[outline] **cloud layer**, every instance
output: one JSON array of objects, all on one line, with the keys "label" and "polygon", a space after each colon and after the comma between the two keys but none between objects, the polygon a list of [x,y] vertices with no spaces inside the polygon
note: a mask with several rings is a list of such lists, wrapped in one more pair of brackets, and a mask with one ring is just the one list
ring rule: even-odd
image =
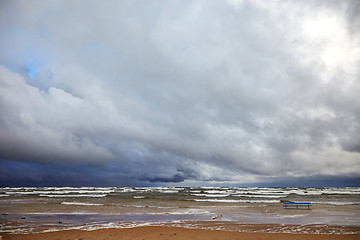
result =
[{"label": "cloud layer", "polygon": [[[359,8],[359,1],[322,2],[276,1],[233,1],[103,1],[73,2],[4,1],[0,9],[0,151],[3,169],[12,170],[16,164],[34,164],[38,170],[38,179],[45,179],[49,169],[68,169],[69,175],[96,177],[107,184],[176,183],[183,184],[250,183],[312,177],[360,178],[360,19],[355,10]],[[19,176],[26,179],[26,173],[9,173],[3,170],[0,175],[1,182]]]}]

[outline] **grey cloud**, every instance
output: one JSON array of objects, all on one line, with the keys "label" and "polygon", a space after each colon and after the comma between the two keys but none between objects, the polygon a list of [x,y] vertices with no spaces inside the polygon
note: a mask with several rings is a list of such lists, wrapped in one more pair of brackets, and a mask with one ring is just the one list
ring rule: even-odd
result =
[{"label": "grey cloud", "polygon": [[185,176],[182,176],[177,174],[172,177],[168,178],[164,177],[165,178],[159,177],[154,177],[154,176],[142,178],[139,180],[146,181],[153,183],[160,182],[165,183],[172,182],[170,183],[175,183],[182,182],[187,179]]},{"label": "grey cloud", "polygon": [[[1,9],[0,38],[0,63],[5,66],[0,68],[0,128],[0,157],[4,159],[55,164],[59,162],[99,166],[113,176],[148,182],[216,181],[241,182],[254,182],[275,177],[283,178],[315,176],[358,176],[360,155],[358,154],[360,105],[359,71],[357,67],[360,60],[357,28],[356,16],[351,12],[354,1],[333,2],[325,3],[321,1],[306,2],[248,1],[232,1],[224,2],[210,1],[172,2],[156,1],[88,2],[85,12],[82,1],[41,3],[26,1],[5,2]],[[35,78],[28,78],[25,65],[30,63],[36,64]],[[333,31],[325,24],[333,24]]]}]

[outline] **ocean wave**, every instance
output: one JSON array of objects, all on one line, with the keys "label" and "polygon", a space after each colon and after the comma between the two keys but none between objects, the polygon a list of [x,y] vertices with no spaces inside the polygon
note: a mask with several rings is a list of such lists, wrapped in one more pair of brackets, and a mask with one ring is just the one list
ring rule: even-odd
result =
[{"label": "ocean wave", "polygon": [[37,193],[29,192],[21,192],[15,191],[17,192],[9,191],[4,193],[7,193],[5,194],[12,195],[34,195]]},{"label": "ocean wave", "polygon": [[63,202],[60,204],[67,205],[73,205],[88,206],[101,206],[105,204],[90,203],[76,202]]},{"label": "ocean wave", "polygon": [[144,196],[133,196],[134,199],[144,199],[146,197]]},{"label": "ocean wave", "polygon": [[4,194],[0,194],[0,197],[9,197],[11,195]]},{"label": "ocean wave", "polygon": [[220,197],[227,197],[231,195],[229,194],[192,194],[190,195],[196,196],[209,197],[213,198]]},{"label": "ocean wave", "polygon": [[124,193],[139,192],[143,191],[141,189],[127,188],[121,188],[117,189],[117,192]]},{"label": "ocean wave", "polygon": [[275,188],[259,189],[252,189],[248,188],[250,189],[242,189],[237,191],[237,194],[241,194],[272,195],[286,195],[295,194],[301,196],[319,196],[324,194],[345,195],[360,195],[360,189],[358,188],[349,189],[347,188],[333,188],[335,189],[329,188],[303,188],[305,189],[297,188],[290,188],[286,189],[286,188],[279,189]]},{"label": "ocean wave", "polygon": [[211,202],[228,203],[280,203],[280,200],[244,200],[226,199],[192,199],[193,201],[200,202]]},{"label": "ocean wave", "polygon": [[180,191],[176,190],[159,190],[158,192],[162,193],[171,194],[177,193]]},{"label": "ocean wave", "polygon": [[29,215],[57,215],[61,216],[62,215],[95,215],[99,213],[95,212],[37,212],[35,213],[26,213]]},{"label": "ocean wave", "polygon": [[115,222],[109,222],[111,223],[99,224],[95,224],[80,226],[75,226],[63,228],[52,228],[41,231],[42,233],[53,232],[71,230],[80,230],[93,231],[103,229],[108,229],[119,228],[117,229],[126,228],[131,228],[149,226],[161,226],[161,224],[160,223],[148,222],[119,222],[113,223]]},{"label": "ocean wave", "polygon": [[179,210],[170,211],[162,212],[164,211],[158,212],[149,212],[143,213],[145,212],[129,213],[125,214],[128,215],[197,215],[206,214],[210,214],[210,212],[205,210],[197,209],[191,209],[187,210],[183,210],[177,211]]},{"label": "ocean wave", "polygon": [[321,190],[317,191],[307,191],[303,190],[305,191],[297,190],[293,190],[288,192],[291,194],[294,194],[302,196],[318,196],[323,194]]},{"label": "ocean wave", "polygon": [[107,196],[107,194],[99,194],[95,195],[97,194],[89,195],[85,194],[79,195],[53,195],[42,194],[38,195],[41,197],[58,198],[67,198],[84,197],[90,197],[99,198]]},{"label": "ocean wave", "polygon": [[235,195],[236,194],[241,195],[241,194],[246,195],[246,194],[257,195],[280,195],[287,196],[291,193],[289,192],[281,191],[277,190],[271,191],[265,191],[261,190],[259,191],[236,191]]},{"label": "ocean wave", "polygon": [[67,190],[65,191],[40,191],[22,192],[6,192],[7,194],[16,195],[38,195],[43,194],[47,195],[52,194],[58,195],[73,194],[106,194],[114,192],[113,190],[106,191],[102,190],[101,191],[99,190],[92,191],[88,190]]},{"label": "ocean wave", "polygon": [[199,209],[190,209],[186,210],[180,211],[175,211],[167,212],[167,214],[178,215],[188,215],[205,214],[210,214],[210,212],[205,210]]},{"label": "ocean wave", "polygon": [[224,192],[228,192],[226,190],[228,189],[225,190],[210,190],[204,191],[205,193],[212,194],[223,194]]},{"label": "ocean wave", "polygon": [[4,188],[0,188],[0,189],[5,190],[31,190],[40,189],[37,187],[6,187]]},{"label": "ocean wave", "polygon": [[332,195],[360,195],[360,191],[347,191],[331,190],[330,190],[323,191],[323,194]]},{"label": "ocean wave", "polygon": [[316,202],[312,202],[312,204],[317,204],[332,205],[340,206],[353,205],[360,205],[360,202],[334,202],[318,201],[314,201]]},{"label": "ocean wave", "polygon": [[280,198],[284,198],[288,196],[289,195],[252,195],[240,194],[238,195],[233,195],[231,196],[237,197],[241,197],[256,198],[275,198],[273,199]]}]

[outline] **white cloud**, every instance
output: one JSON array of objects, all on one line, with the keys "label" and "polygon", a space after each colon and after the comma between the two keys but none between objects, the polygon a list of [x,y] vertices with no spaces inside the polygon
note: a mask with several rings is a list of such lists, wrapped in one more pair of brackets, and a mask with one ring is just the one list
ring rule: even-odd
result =
[{"label": "white cloud", "polygon": [[[2,117],[1,118],[1,148],[2,158],[53,163],[62,162],[87,163],[92,164],[108,160],[113,158],[112,154],[106,147],[100,146],[95,143],[87,136],[81,136],[74,129],[79,128],[89,119],[86,113],[92,107],[84,101],[71,95],[60,89],[50,88],[48,92],[43,92],[38,89],[27,84],[22,76],[11,72],[1,65],[0,70],[0,81],[2,88],[0,88]],[[94,111],[92,111],[90,116],[94,116]]]}]

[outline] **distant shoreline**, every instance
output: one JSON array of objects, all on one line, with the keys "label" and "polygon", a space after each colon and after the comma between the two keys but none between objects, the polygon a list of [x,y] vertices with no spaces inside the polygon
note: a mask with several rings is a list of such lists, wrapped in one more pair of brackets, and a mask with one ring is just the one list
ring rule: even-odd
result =
[{"label": "distant shoreline", "polygon": [[107,224],[87,224],[81,225],[74,223],[74,225],[65,225],[61,220],[50,225],[43,222],[33,223],[28,222],[24,216],[24,220],[16,221],[0,221],[0,223],[3,227],[0,232],[0,234],[25,236],[30,235],[48,233],[79,231],[83,232],[104,231],[112,230],[121,231],[125,229],[157,228],[163,228],[167,229],[174,228],[193,230],[221,231],[237,233],[251,233],[274,234],[281,234],[332,235],[356,235],[360,236],[360,226],[352,226],[320,224],[239,224],[234,222],[213,220],[214,221],[195,221],[160,223],[121,222],[110,222]]},{"label": "distant shoreline", "polygon": [[352,240],[359,239],[360,234],[305,234],[301,232],[295,234],[291,233],[272,233],[250,232],[240,232],[199,229],[190,229],[178,227],[167,227],[148,226],[142,227],[116,229],[103,229],[90,231],[78,230],[71,230],[42,233],[30,234],[15,234],[1,233],[2,239],[5,240],[25,240],[36,239],[40,240],[61,239],[81,239],[85,240],[87,239],[108,240],[117,239],[121,240],[130,239],[153,240],[165,239],[184,240],[196,240],[221,239],[234,240],[238,239],[247,240],[260,240],[264,239],[273,240],[283,240],[287,239],[298,240]]}]

